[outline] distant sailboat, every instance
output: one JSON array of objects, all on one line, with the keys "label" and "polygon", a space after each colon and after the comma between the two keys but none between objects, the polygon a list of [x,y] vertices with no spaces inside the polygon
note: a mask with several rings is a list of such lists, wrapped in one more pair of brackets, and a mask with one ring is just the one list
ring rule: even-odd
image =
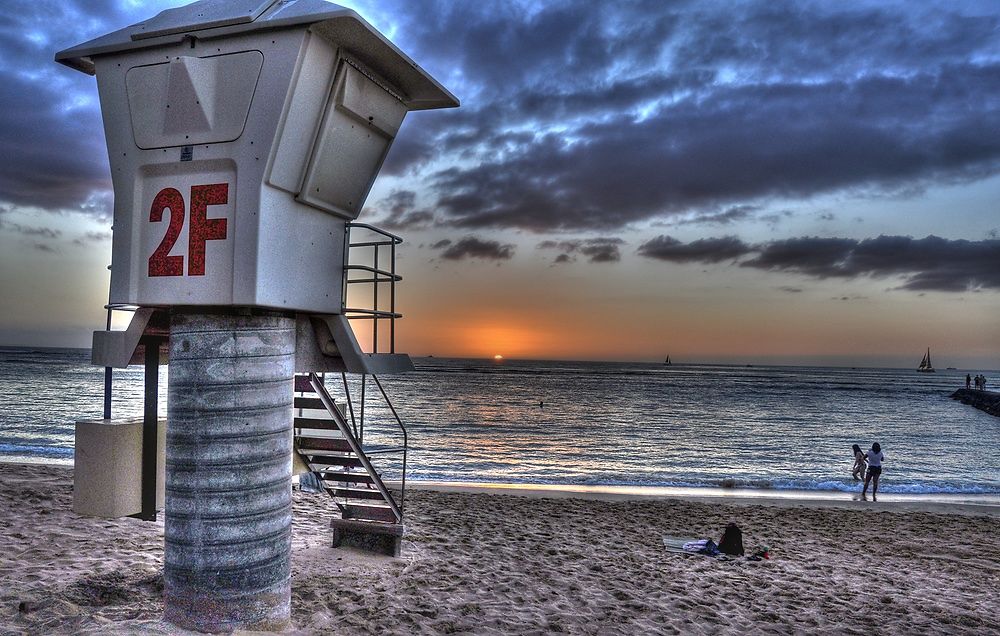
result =
[{"label": "distant sailboat", "polygon": [[919,365],[917,369],[918,372],[936,372],[932,365],[929,351],[929,347],[926,353]]},{"label": "distant sailboat", "polygon": [[668,366],[672,365],[672,363],[669,355],[667,355],[664,362],[664,365]]}]

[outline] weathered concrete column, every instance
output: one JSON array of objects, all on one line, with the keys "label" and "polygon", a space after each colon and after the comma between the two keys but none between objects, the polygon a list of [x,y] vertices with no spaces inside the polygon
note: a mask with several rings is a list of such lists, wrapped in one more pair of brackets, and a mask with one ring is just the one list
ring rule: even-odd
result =
[{"label": "weathered concrete column", "polygon": [[290,619],[291,462],[295,323],[294,317],[187,313],[174,311],[171,320],[166,461],[164,619],[180,627],[206,632],[225,632],[237,629],[282,629]]}]

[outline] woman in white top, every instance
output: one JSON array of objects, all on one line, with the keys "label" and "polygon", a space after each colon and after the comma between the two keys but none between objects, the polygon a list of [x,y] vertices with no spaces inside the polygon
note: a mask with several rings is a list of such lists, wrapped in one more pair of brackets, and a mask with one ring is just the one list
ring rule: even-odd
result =
[{"label": "woman in white top", "polygon": [[867,451],[866,455],[868,463],[868,470],[866,475],[862,492],[863,497],[865,496],[870,482],[872,483],[872,493],[873,501],[877,500],[876,498],[880,476],[882,472],[881,464],[884,459],[884,455],[881,450],[880,444],[876,442],[872,446],[871,450]]}]

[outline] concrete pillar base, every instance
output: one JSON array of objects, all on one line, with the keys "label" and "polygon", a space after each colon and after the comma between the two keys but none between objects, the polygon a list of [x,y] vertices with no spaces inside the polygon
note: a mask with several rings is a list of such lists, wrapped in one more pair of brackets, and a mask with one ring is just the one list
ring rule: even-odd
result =
[{"label": "concrete pillar base", "polygon": [[290,612],[292,385],[294,372],[295,322],[293,317],[172,312],[171,322],[166,470],[164,596],[164,619],[182,628],[214,633],[238,630],[280,630],[289,624]]}]

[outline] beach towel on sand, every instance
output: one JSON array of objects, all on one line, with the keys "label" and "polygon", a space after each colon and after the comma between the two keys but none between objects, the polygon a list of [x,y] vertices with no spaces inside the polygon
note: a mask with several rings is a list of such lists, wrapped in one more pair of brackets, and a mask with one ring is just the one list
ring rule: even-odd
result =
[{"label": "beach towel on sand", "polygon": [[710,539],[702,539],[686,537],[681,537],[663,536],[663,542],[665,547],[668,551],[685,554],[699,554],[707,556],[718,556],[720,553],[716,544]]},{"label": "beach towel on sand", "polygon": [[[666,551],[680,554],[706,556],[722,560],[729,560],[737,558],[720,552],[717,545],[710,539],[701,539],[689,537],[681,537],[665,535],[662,538]],[[757,561],[770,558],[769,548],[765,546],[753,552],[751,556],[746,557],[747,560]]]}]

